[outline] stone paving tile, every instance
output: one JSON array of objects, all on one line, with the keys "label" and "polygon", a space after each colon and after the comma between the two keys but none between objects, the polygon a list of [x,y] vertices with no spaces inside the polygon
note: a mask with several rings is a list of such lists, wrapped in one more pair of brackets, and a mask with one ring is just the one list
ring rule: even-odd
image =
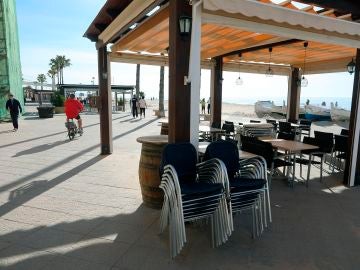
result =
[{"label": "stone paving tile", "polygon": [[[360,244],[360,205],[357,201],[360,189],[344,189],[339,183],[340,175],[329,176],[324,172],[324,182],[319,183],[319,169],[312,167],[309,189],[302,183],[296,183],[294,189],[290,189],[285,181],[274,179],[271,191],[273,222],[260,239],[252,239],[250,216],[245,214],[235,217],[235,230],[227,243],[215,249],[211,247],[209,226],[186,226],[187,242],[179,256],[172,261],[169,257],[169,242],[168,231],[158,235],[158,226],[160,211],[147,208],[141,204],[141,193],[138,178],[138,168],[141,146],[135,139],[140,136],[159,134],[160,128],[155,117],[134,122],[129,115],[119,114],[113,116],[114,154],[103,157],[99,156],[99,115],[84,115],[85,135],[71,142],[67,140],[64,128],[64,115],[41,121],[22,119],[20,132],[0,134],[0,172],[0,264],[7,269],[113,269],[218,269],[356,269],[359,264]],[[0,124],[0,132],[7,129],[10,124]]]},{"label": "stone paving tile", "polygon": [[24,205],[52,211],[62,212],[77,216],[80,216],[86,218],[90,218],[99,216],[103,213],[106,213],[108,215],[115,215],[119,213],[119,208],[113,207],[108,207],[92,203],[92,204],[76,201],[45,196],[40,196],[42,197],[37,197],[23,204]]},{"label": "stone paving tile", "polygon": [[72,244],[70,251],[65,255],[69,257],[73,257],[85,260],[91,262],[102,264],[106,265],[110,267],[114,265],[130,246],[129,244],[117,241],[115,242],[110,240],[98,238],[89,238],[87,237],[76,243]]},{"label": "stone paving tile", "polygon": [[45,250],[50,252],[63,254],[71,250],[72,245],[81,239],[84,235],[57,230],[50,228],[42,228],[34,233],[28,237],[26,237],[21,241],[21,245],[32,248],[38,250]]},{"label": "stone paving tile", "polygon": [[49,270],[47,269],[56,270],[112,270],[109,266],[101,264],[94,263],[87,260],[80,259],[66,256],[54,256],[51,260],[46,263],[46,265],[40,270]]},{"label": "stone paving tile", "polygon": [[44,227],[39,226],[15,221],[8,220],[0,218],[0,239],[3,241],[10,241],[8,242],[16,243],[21,240],[31,235],[37,231]]},{"label": "stone paving tile", "polygon": [[[113,219],[105,220],[95,228],[89,232],[89,234],[84,238],[101,238],[117,242],[117,241],[126,243],[131,244],[135,243],[141,236],[145,232],[146,228],[139,226],[135,226],[131,224],[125,224],[123,220],[119,220],[116,216]],[[126,219],[126,217],[123,218]]]},{"label": "stone paving tile", "polygon": [[7,248],[12,245],[12,243],[5,240],[6,239],[1,239],[0,242],[0,251],[6,248]]},{"label": "stone paving tile", "polygon": [[[170,259],[169,253],[164,253],[162,249],[139,246],[132,246],[121,258],[115,265],[117,267],[121,269],[128,270],[142,270],[165,269],[192,269],[188,267],[183,265],[183,261],[180,255],[174,260]],[[206,269],[205,267],[200,269]]]},{"label": "stone paving tile", "polygon": [[14,270],[45,269],[47,268],[42,268],[50,262],[53,259],[55,255],[52,253],[44,251],[40,251],[32,249],[27,247],[17,245],[13,245],[9,247],[0,251],[0,269]]}]

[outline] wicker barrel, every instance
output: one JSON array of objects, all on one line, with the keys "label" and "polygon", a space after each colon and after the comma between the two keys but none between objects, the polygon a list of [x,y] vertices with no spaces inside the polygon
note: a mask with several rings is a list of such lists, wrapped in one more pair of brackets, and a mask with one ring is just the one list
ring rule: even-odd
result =
[{"label": "wicker barrel", "polygon": [[161,133],[159,134],[164,135],[168,135],[168,123],[166,122],[162,122],[161,125]]},{"label": "wicker barrel", "polygon": [[163,199],[163,191],[159,188],[160,182],[159,168],[161,160],[161,156],[163,148],[167,144],[168,140],[167,136],[159,135],[161,136],[151,136],[141,137],[136,140],[142,143],[142,147],[140,160],[139,165],[139,179],[141,188],[142,196],[144,204],[152,208],[158,209],[162,207]]}]

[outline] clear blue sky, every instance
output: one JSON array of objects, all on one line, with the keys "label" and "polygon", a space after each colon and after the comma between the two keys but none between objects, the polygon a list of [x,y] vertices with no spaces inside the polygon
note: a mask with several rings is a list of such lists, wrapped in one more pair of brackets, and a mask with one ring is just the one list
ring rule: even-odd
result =
[{"label": "clear blue sky", "polygon": [[[57,55],[64,55],[71,60],[72,66],[64,71],[65,83],[90,83],[93,76],[97,79],[97,57],[94,44],[82,36],[106,0],[55,0],[51,1],[39,0],[17,0],[17,10],[20,44],[23,79],[32,81],[36,80],[37,75],[41,73],[46,74],[49,69],[49,60]],[[261,74],[243,74],[244,83],[241,87],[234,84],[238,74],[226,72],[224,75],[223,94],[223,101],[237,101],[252,99],[274,99],[286,96],[288,86],[286,77],[275,76],[270,79]],[[302,97],[350,97],[352,92],[353,76],[343,73],[308,76],[309,86],[302,89]],[[159,67],[147,66],[142,66],[141,73],[141,89],[149,96],[158,96],[159,78]],[[135,65],[123,64],[112,64],[112,83],[119,84],[135,84]],[[210,92],[210,72],[205,69],[202,73],[202,83],[201,96],[207,99]],[[167,86],[167,79],[164,84]]]}]

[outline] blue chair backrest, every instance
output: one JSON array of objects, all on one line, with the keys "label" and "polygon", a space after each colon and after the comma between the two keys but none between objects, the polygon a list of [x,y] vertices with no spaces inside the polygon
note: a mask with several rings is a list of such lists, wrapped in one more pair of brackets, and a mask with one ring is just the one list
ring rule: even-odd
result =
[{"label": "blue chair backrest", "polygon": [[213,158],[217,158],[223,161],[227,169],[227,174],[228,172],[229,177],[233,177],[239,170],[240,169],[239,160],[239,152],[237,147],[233,142],[220,140],[210,143],[207,148],[204,156],[204,160],[208,160]]},{"label": "blue chair backrest", "polygon": [[279,121],[279,131],[282,132],[286,132],[290,133],[292,131],[291,128],[291,123],[289,122]]},{"label": "blue chair backrest", "polygon": [[241,149],[244,151],[252,153],[261,156],[266,160],[268,168],[271,168],[271,164],[273,163],[275,152],[270,142],[264,142],[260,140],[254,139],[252,140],[248,138],[242,141]]},{"label": "blue chair backrest", "polygon": [[328,153],[330,153],[332,149],[334,142],[334,138],[333,133],[324,132],[318,131],[314,131],[315,139],[318,140],[319,145],[321,149],[321,151]]},{"label": "blue chair backrest", "polygon": [[348,136],[340,135],[335,135],[335,141],[334,150],[336,151],[347,152],[348,142]]},{"label": "blue chair backrest", "polygon": [[340,135],[350,136],[349,135],[349,130],[347,129],[342,129]]},{"label": "blue chair backrest", "polygon": [[197,152],[194,146],[190,143],[176,143],[174,144],[168,144],[164,147],[160,167],[160,175],[162,175],[165,166],[170,165],[174,166],[178,176],[180,183],[189,182],[194,182],[196,179]]},{"label": "blue chair backrest", "polygon": [[234,125],[229,123],[228,125],[228,123],[224,123],[222,126],[222,129],[228,134],[232,133],[233,131],[234,133]]},{"label": "blue chair backrest", "polygon": [[293,132],[289,133],[285,132],[279,132],[277,138],[279,139],[290,140],[294,140],[295,138],[295,133]]}]

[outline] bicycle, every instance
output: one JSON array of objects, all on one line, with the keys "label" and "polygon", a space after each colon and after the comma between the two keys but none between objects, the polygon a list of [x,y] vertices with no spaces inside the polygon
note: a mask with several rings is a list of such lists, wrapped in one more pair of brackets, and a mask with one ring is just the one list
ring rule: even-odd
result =
[{"label": "bicycle", "polygon": [[73,119],[68,119],[65,125],[68,131],[68,136],[70,140],[72,140],[74,139],[76,134],[80,134],[78,135],[82,136],[83,132],[77,128],[77,126]]}]

